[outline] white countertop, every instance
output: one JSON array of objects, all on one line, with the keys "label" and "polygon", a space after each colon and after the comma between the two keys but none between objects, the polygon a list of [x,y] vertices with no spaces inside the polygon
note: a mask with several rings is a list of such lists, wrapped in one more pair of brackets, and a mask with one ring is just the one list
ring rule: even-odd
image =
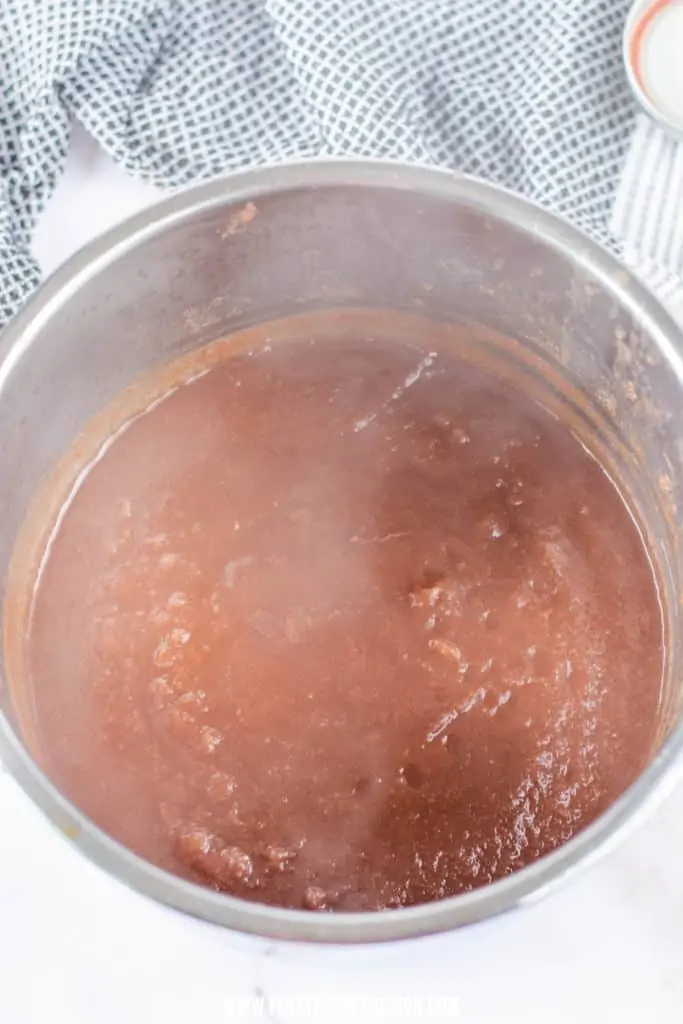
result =
[{"label": "white countertop", "polygon": [[[119,884],[83,858],[47,822],[0,767],[0,1024],[177,1024],[244,1021],[450,1020],[550,1024],[566,1022],[644,1022],[680,1024],[683,1019],[683,785],[678,789],[644,826],[599,864],[536,905],[446,936],[357,949],[301,946],[249,938],[195,921],[158,905]],[[76,133],[66,172],[36,231],[35,252],[48,272],[87,239],[155,199],[156,191],[123,175],[81,132]]]}]

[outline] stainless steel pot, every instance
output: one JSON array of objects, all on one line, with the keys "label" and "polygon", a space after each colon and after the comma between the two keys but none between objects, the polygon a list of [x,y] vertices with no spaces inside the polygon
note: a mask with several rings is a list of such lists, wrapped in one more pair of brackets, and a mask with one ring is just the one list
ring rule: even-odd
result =
[{"label": "stainless steel pot", "polygon": [[358,942],[428,934],[484,918],[536,897],[602,851],[649,807],[675,777],[674,765],[683,744],[680,606],[682,562],[680,536],[683,519],[683,364],[680,331],[656,301],[608,254],[570,226],[520,198],[485,183],[444,172],[375,162],[337,161],[291,165],[238,174],[182,192],[126,222],[80,251],[41,288],[3,333],[0,356],[0,578],[5,579],[18,530],[39,483],[85,424],[139,374],[235,329],[289,313],[330,306],[373,306],[422,313],[444,322],[476,322],[514,339],[529,368],[541,371],[597,445],[605,448],[637,507],[654,556],[664,600],[667,640],[661,735],[649,766],[626,793],[600,818],[563,847],[499,883],[437,903],[381,913],[324,914],[276,909],[221,895],[170,875],[132,854],[93,825],[38,769],[19,733],[3,663],[0,687],[0,754],[25,790],[71,840],[104,869],[150,896],[186,912],[235,929],[289,939]]}]

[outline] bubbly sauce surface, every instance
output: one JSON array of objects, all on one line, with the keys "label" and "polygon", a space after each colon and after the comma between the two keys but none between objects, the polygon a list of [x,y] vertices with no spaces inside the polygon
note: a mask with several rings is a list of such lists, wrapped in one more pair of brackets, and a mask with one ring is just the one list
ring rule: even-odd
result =
[{"label": "bubbly sauce surface", "polygon": [[53,536],[35,595],[27,646],[37,720],[50,774],[95,822],[134,850],[175,873],[241,897],[294,908],[354,910],[404,906],[456,894],[502,877],[565,842],[609,805],[642,770],[655,736],[662,661],[661,617],[652,570],[635,524],[612,482],[564,425],[504,381],[448,351],[398,343],[301,339],[235,355],[174,391],[120,432],[79,485]]}]

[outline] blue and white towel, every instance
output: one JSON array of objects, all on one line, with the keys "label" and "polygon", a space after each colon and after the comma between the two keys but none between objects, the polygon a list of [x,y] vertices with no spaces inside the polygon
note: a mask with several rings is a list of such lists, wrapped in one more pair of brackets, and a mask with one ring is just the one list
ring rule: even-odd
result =
[{"label": "blue and white towel", "polygon": [[683,274],[683,152],[648,122],[637,123],[621,62],[621,34],[630,0],[2,0],[0,7],[0,322],[5,321],[39,282],[40,271],[31,253],[31,230],[62,169],[73,119],[78,119],[121,166],[160,185],[174,187],[239,167],[318,154],[370,155],[433,163],[481,175],[520,191],[565,216],[617,250],[671,303],[680,299]]}]

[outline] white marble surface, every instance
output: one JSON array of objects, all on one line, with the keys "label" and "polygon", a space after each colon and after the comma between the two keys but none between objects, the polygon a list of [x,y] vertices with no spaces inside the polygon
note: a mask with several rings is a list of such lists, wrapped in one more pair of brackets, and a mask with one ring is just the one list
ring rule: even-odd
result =
[{"label": "white marble surface", "polygon": [[[649,1021],[659,1024],[680,1024],[683,1014],[683,786],[679,788],[645,825],[614,853],[554,895],[532,907],[450,935],[399,944],[350,949],[313,948],[251,939],[203,924],[161,907],[120,885],[84,859],[52,829],[4,771],[0,770],[0,1023],[5,1024],[143,1024],[249,1020],[306,1021],[452,1020],[536,1024]],[[153,200],[154,189],[126,177],[80,132],[75,139],[66,174],[39,225],[34,249],[48,272],[90,237]]]}]

